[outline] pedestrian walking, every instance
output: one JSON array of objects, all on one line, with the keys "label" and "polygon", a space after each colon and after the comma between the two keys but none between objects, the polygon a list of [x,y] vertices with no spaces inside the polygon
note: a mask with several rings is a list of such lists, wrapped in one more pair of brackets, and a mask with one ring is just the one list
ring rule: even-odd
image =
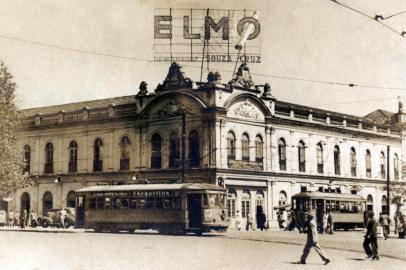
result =
[{"label": "pedestrian walking", "polygon": [[60,211],[60,217],[61,227],[64,228],[65,228],[65,219],[67,214],[67,210],[66,212],[65,208],[62,208]]},{"label": "pedestrian walking", "polygon": [[12,210],[10,210],[8,214],[8,226],[13,227],[14,227],[14,211]]},{"label": "pedestrian walking", "polygon": [[369,259],[374,260],[379,260],[378,250],[377,233],[377,226],[376,222],[374,218],[374,213],[370,211],[367,224],[367,230],[363,244],[364,249]]},{"label": "pedestrian walking", "polygon": [[21,216],[21,228],[25,228],[27,223],[28,213],[27,215],[27,210],[25,209],[23,209]]},{"label": "pedestrian walking", "polygon": [[323,250],[318,243],[317,226],[314,220],[314,218],[311,214],[307,214],[307,239],[306,244],[304,248],[303,253],[299,262],[299,263],[304,264],[306,264],[306,260],[310,252],[311,248],[314,248],[324,262],[325,266],[326,265],[331,262],[327,255]]},{"label": "pedestrian walking", "polygon": [[388,236],[390,232],[390,220],[389,216],[385,213],[380,213],[379,224],[382,226],[384,239],[387,240]]},{"label": "pedestrian walking", "polygon": [[14,225],[16,226],[20,226],[20,214],[18,210],[16,210],[14,216]]},{"label": "pedestrian walking", "polygon": [[282,227],[285,231],[287,228],[288,218],[288,214],[286,210],[287,209],[282,209],[281,219],[282,225]]},{"label": "pedestrian walking", "polygon": [[253,218],[251,214],[249,213],[247,213],[247,220],[246,227],[246,231],[249,231],[250,229],[254,231],[255,231],[255,230],[253,226]]},{"label": "pedestrian walking", "polygon": [[327,222],[326,233],[333,234],[333,217],[330,209],[328,210],[327,211]]},{"label": "pedestrian walking", "polygon": [[256,216],[257,222],[257,226],[262,232],[265,228],[266,216],[263,210],[262,206],[257,206],[257,211]]}]

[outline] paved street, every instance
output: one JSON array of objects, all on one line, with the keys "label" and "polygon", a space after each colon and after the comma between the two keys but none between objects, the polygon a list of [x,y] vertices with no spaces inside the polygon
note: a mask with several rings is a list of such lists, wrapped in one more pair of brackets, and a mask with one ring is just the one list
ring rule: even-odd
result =
[{"label": "paved street", "polygon": [[[151,233],[137,233],[103,234],[79,232],[75,233],[50,233],[7,231],[0,231],[0,263],[1,269],[67,269],[71,270],[92,269],[263,269],[364,269],[377,269],[383,267],[387,269],[405,269],[406,261],[382,256],[379,262],[364,260],[364,254],[356,251],[348,251],[343,249],[357,250],[360,241],[354,238],[362,237],[362,232],[340,232],[332,236],[321,236],[320,242],[332,260],[331,266],[327,267],[323,265],[321,260],[314,251],[310,254],[307,265],[301,265],[295,264],[299,257],[303,248],[304,236],[294,232],[271,231],[267,232],[229,232],[225,234],[211,234],[203,237],[189,236],[168,236]],[[391,239],[385,242],[380,240],[383,251],[392,252],[386,246],[393,244],[404,251],[405,240]],[[344,246],[339,246],[338,242],[350,236]]]}]

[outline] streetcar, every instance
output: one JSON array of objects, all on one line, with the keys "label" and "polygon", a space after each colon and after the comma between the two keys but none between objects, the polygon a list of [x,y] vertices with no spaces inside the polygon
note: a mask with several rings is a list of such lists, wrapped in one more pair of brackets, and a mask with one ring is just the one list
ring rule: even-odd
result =
[{"label": "streetcar", "polygon": [[292,205],[298,227],[301,228],[305,227],[305,223],[306,213],[310,213],[314,216],[315,220],[320,212],[325,213],[329,210],[333,217],[333,221],[334,229],[343,229],[345,230],[358,228],[363,228],[365,223],[366,205],[366,201],[362,196],[354,194],[336,193],[312,192],[302,192],[292,196]]},{"label": "streetcar", "polygon": [[92,228],[96,232],[118,232],[123,230],[133,232],[137,229],[152,229],[164,234],[184,234],[190,232],[200,235],[204,232],[214,231],[225,231],[228,227],[228,222],[226,204],[226,189],[212,184],[196,183],[172,184],[133,184],[127,185],[93,186],[83,188],[76,191],[77,219],[77,227]]}]

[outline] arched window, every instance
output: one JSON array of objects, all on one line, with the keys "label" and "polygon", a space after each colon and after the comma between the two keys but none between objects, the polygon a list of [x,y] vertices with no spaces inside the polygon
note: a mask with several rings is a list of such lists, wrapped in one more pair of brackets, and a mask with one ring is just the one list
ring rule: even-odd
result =
[{"label": "arched window", "polygon": [[387,213],[387,198],[384,194],[382,197],[382,203],[381,201],[382,208],[381,206],[382,213]]},{"label": "arched window", "polygon": [[236,145],[235,136],[233,132],[231,131],[229,131],[227,135],[227,151],[228,159],[235,159],[235,149]]},{"label": "arched window", "polygon": [[373,211],[373,199],[372,195],[368,195],[367,198],[367,204],[366,202],[367,209],[365,210],[369,211]]},{"label": "arched window", "polygon": [[74,191],[70,191],[69,193],[68,191],[66,202],[67,207],[74,208],[75,208],[76,204],[75,192]]},{"label": "arched window", "polygon": [[255,139],[255,145],[256,161],[262,163],[263,159],[263,141],[261,135],[257,135]]},{"label": "arched window", "polygon": [[199,135],[197,131],[191,131],[189,134],[189,166],[192,167],[199,167],[200,165],[200,140]]},{"label": "arched window", "polygon": [[53,173],[53,154],[54,152],[52,143],[47,143],[45,149],[45,168],[44,173]]},{"label": "arched window", "polygon": [[340,150],[338,146],[335,146],[334,149],[334,167],[335,175],[340,175],[341,172],[340,167]]},{"label": "arched window", "polygon": [[153,136],[152,134],[151,143],[151,168],[161,168],[161,142],[162,140],[160,135],[156,133]]},{"label": "arched window", "polygon": [[394,154],[393,165],[394,163],[394,176],[395,180],[399,180],[399,162],[398,155],[396,154]]},{"label": "arched window", "polygon": [[385,156],[384,152],[381,152],[380,155],[380,172],[381,178],[385,179],[386,175],[385,157]]},{"label": "arched window", "polygon": [[169,138],[169,167],[171,168],[175,168],[179,167],[180,163],[179,164],[180,154],[180,146],[178,134],[175,132],[171,134]]},{"label": "arched window", "polygon": [[324,162],[323,147],[321,143],[318,143],[317,146],[317,172],[320,173],[324,173]]},{"label": "arched window", "polygon": [[286,144],[284,139],[282,138],[280,138],[278,142],[278,146],[279,164],[279,169],[282,171],[286,171]]},{"label": "arched window", "polygon": [[228,217],[233,218],[237,217],[236,216],[236,203],[237,195],[235,191],[236,190],[230,189],[227,194],[227,203],[228,213]]},{"label": "arched window", "polygon": [[241,217],[243,218],[247,218],[249,213],[250,213],[250,192],[248,190],[244,190],[242,195],[241,202],[241,210],[242,212]]},{"label": "arched window", "polygon": [[71,173],[75,173],[77,172],[78,148],[76,141],[71,141],[69,144],[69,156],[68,171]]},{"label": "arched window", "polygon": [[98,138],[94,141],[93,152],[93,171],[98,172],[102,171],[103,170],[103,166],[101,152],[101,148],[103,145],[102,140],[99,138]]},{"label": "arched window", "polygon": [[279,200],[278,202],[280,206],[285,205],[286,205],[287,201],[287,196],[286,192],[282,190],[281,192],[280,190],[279,196]]},{"label": "arched window", "polygon": [[262,190],[258,190],[256,193],[256,197],[255,200],[256,206],[261,206],[263,207],[262,210],[264,210],[264,193]]},{"label": "arched window", "polygon": [[242,160],[249,161],[250,157],[249,139],[249,137],[247,133],[244,133],[241,138],[241,146],[242,156]]},{"label": "arched window", "polygon": [[351,176],[356,176],[357,167],[356,152],[354,148],[351,148],[350,151],[350,162],[351,172]]},{"label": "arched window", "polygon": [[299,171],[301,172],[305,172],[306,168],[305,167],[305,145],[303,141],[299,141],[298,150],[298,161]]},{"label": "arched window", "polygon": [[48,191],[44,193],[43,198],[43,215],[45,216],[48,210],[53,208],[53,198],[51,192]]},{"label": "arched window", "polygon": [[127,136],[123,136],[121,139],[120,144],[120,170],[126,171],[129,170],[130,166],[130,153],[129,146],[132,144]]},{"label": "arched window", "polygon": [[365,158],[366,170],[366,175],[369,179],[370,178],[372,174],[371,171],[371,154],[369,150],[366,150]]},{"label": "arched window", "polygon": [[31,154],[31,150],[29,145],[25,145],[23,149],[24,153],[22,154],[24,155],[23,158],[24,158],[23,161],[24,162],[23,167],[23,173],[28,172],[29,174],[30,170]]}]

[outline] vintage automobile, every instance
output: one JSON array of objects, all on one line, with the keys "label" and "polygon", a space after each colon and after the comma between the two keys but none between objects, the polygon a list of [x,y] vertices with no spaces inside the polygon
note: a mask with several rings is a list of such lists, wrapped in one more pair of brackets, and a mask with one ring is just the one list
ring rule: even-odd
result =
[{"label": "vintage automobile", "polygon": [[63,227],[67,228],[75,225],[76,221],[76,217],[75,210],[74,208],[62,208],[66,210],[66,214],[63,223],[64,221],[64,226],[62,225],[61,220],[61,211],[62,209],[49,209],[46,214],[46,215],[37,219],[37,223],[41,225],[45,228],[50,226],[59,227]]}]

